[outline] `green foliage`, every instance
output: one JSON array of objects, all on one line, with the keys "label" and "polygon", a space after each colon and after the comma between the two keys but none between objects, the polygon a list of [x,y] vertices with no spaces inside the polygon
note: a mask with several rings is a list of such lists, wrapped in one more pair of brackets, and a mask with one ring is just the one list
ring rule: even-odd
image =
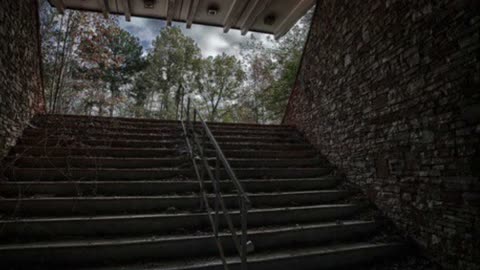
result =
[{"label": "green foliage", "polygon": [[76,89],[71,79],[75,71],[76,66],[75,57],[75,47],[78,42],[78,38],[81,31],[81,25],[85,22],[86,18],[82,13],[67,11],[64,16],[60,16],[55,10],[51,9],[47,1],[42,1],[40,7],[40,14],[41,24],[40,31],[42,39],[42,59],[44,79],[43,78],[47,104],[47,110],[51,112],[59,112],[72,106],[73,97],[76,93]]},{"label": "green foliage", "polygon": [[[133,82],[134,75],[143,68],[142,47],[138,39],[119,27],[115,21],[97,23],[94,28],[83,31],[81,40],[78,48],[79,52],[78,54],[80,63],[79,68],[82,79],[91,83],[91,87],[103,92],[108,91],[109,93],[104,105],[108,105],[110,117],[114,114],[116,107],[125,102],[128,95],[128,91],[126,87]],[[122,93],[122,90],[127,92]]]},{"label": "green foliage", "polygon": [[197,74],[195,80],[195,93],[200,97],[198,103],[202,104],[202,107],[208,115],[208,121],[221,121],[223,114],[227,113],[229,109],[229,105],[234,101],[238,91],[244,80],[245,75],[240,62],[236,57],[224,54],[214,57],[209,57],[202,60]]},{"label": "green foliage", "polygon": [[[190,93],[193,79],[198,72],[199,67],[201,60],[200,50],[192,39],[184,35],[179,28],[176,27],[164,28],[153,42],[153,48],[146,58],[148,65],[137,81],[134,88],[134,94],[140,98],[137,102],[137,116],[153,116],[156,114],[158,118],[169,119],[174,119],[178,118],[179,112],[179,106],[185,95]],[[146,107],[146,109],[139,109],[138,107]]]},{"label": "green foliage", "polygon": [[297,72],[302,54],[312,15],[312,11],[310,11],[280,40],[276,42],[268,38],[268,43],[273,45],[270,47],[266,47],[263,42],[253,35],[242,46],[243,65],[247,67],[248,79],[245,86],[244,95],[238,100],[239,106],[237,106],[239,120],[250,121],[261,123],[280,122],[283,116],[291,90],[295,82]]},{"label": "green foliage", "polygon": [[115,111],[121,112],[126,103],[129,89],[137,73],[143,68],[142,49],[138,39],[119,27],[115,17],[106,20],[99,14],[84,13],[75,11],[66,11],[64,15],[57,14],[56,9],[52,9],[46,1],[42,1],[40,10],[44,77],[47,102],[49,112],[66,113],[105,114],[107,107],[111,116]]}]

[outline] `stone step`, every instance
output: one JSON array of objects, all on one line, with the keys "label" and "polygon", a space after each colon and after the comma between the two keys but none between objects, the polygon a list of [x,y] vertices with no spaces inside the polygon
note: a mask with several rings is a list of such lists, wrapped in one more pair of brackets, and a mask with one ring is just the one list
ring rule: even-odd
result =
[{"label": "stone step", "polygon": [[[258,130],[283,131],[286,131],[290,132],[292,131],[297,132],[296,128],[294,126],[284,125],[277,125],[249,124],[233,124],[213,122],[206,122],[209,129],[214,130],[253,130],[251,131]],[[197,122],[195,125],[195,128],[204,128],[202,127],[204,126]]]},{"label": "stone step", "polygon": [[170,124],[177,124],[181,123],[177,120],[166,120],[158,119],[138,118],[117,117],[99,116],[76,115],[58,114],[38,114],[34,117],[33,122],[34,124],[40,121],[53,121],[62,123],[67,122],[77,122],[86,121],[91,122],[91,121],[103,123],[113,123],[125,121],[131,123],[147,123]]},{"label": "stone step", "polygon": [[36,138],[39,142],[43,142],[47,138],[57,138],[76,139],[80,140],[91,139],[108,140],[112,139],[135,140],[147,140],[151,141],[153,140],[157,141],[170,140],[184,140],[184,136],[181,134],[172,134],[168,133],[162,134],[149,134],[127,133],[104,133],[100,132],[87,130],[86,132],[80,133],[70,130],[59,133],[55,132],[51,133],[45,133],[46,130],[32,129],[25,129],[22,137]]},{"label": "stone step", "polygon": [[[73,124],[66,124],[62,126],[42,128],[27,128],[26,131],[35,130],[40,133],[47,134],[65,134],[74,133],[78,134],[99,133],[111,134],[114,133],[143,134],[181,134],[183,131],[181,126],[167,126],[155,128],[118,127],[103,125],[96,126],[92,125],[78,125],[71,123]],[[251,136],[273,136],[282,137],[299,136],[296,130],[287,130],[251,129],[253,130],[245,129],[234,129],[212,128],[211,131],[214,136],[220,135],[229,136],[242,136],[246,135]],[[200,135],[203,129],[199,128],[196,130]]]},{"label": "stone step", "polygon": [[[33,195],[64,196],[92,196],[97,195],[110,196],[149,195],[182,194],[194,192],[199,192],[199,184],[197,180],[164,181],[140,181],[56,181],[52,182],[46,181],[24,182],[0,182],[0,195],[3,197],[18,197],[16,196],[28,197]],[[335,187],[341,179],[337,177],[323,177],[321,178],[291,179],[278,179],[272,180],[252,179],[240,180],[244,188],[248,192],[300,191],[326,189]],[[234,186],[230,180],[221,181],[221,188],[222,192],[229,192],[234,190]],[[206,180],[205,185],[210,191],[212,183]]]},{"label": "stone step", "polygon": [[105,180],[152,180],[171,179],[176,177],[189,176],[193,176],[193,170],[189,168],[185,169],[170,167],[166,167],[162,168],[151,168],[147,169],[143,168],[138,169],[134,168],[129,169],[109,168],[9,168],[5,170],[4,175],[11,181],[43,181],[88,180],[96,180],[100,181]]},{"label": "stone step", "polygon": [[76,156],[99,157],[133,157],[137,158],[146,157],[158,157],[162,158],[169,157],[178,157],[182,155],[179,149],[169,148],[151,148],[147,149],[143,148],[123,148],[101,147],[49,147],[47,148],[39,146],[28,146],[18,145],[13,147],[10,153],[11,155],[26,156],[38,156],[59,157]]},{"label": "stone step", "polygon": [[293,143],[298,143],[302,144],[306,142],[298,136],[290,137],[267,136],[252,136],[248,135],[240,136],[218,135],[216,135],[215,138],[219,143],[223,142],[227,142],[248,143],[246,142],[255,143],[283,143],[285,144],[290,143],[295,144]]},{"label": "stone step", "polygon": [[[274,168],[278,167],[287,168],[307,168],[316,167],[329,166],[328,162],[324,159],[320,158],[304,158],[294,159],[290,158],[280,159],[267,158],[261,159],[255,159],[229,158],[228,161],[231,166],[235,168]],[[213,165],[215,160],[216,159],[210,157],[209,162]]]},{"label": "stone step", "polygon": [[[256,130],[240,129],[237,130],[221,129],[212,128],[211,131],[214,136],[234,136],[238,137],[247,136],[266,136],[289,137],[298,137],[299,133],[295,130],[264,130],[260,129]],[[199,129],[195,130],[199,133],[201,133],[201,129]]]},{"label": "stone step", "polygon": [[[22,198],[5,198],[0,200],[0,210],[3,214],[18,216],[32,215],[45,216],[57,216],[75,214],[88,214],[92,215],[99,214],[138,213],[149,213],[162,211],[179,210],[194,210],[199,209],[200,201],[200,197],[196,195],[173,195],[169,196],[135,196],[95,197],[44,197]],[[248,195],[252,203],[252,207],[273,207],[307,205],[311,205],[334,202],[343,199],[352,194],[352,192],[344,190],[314,190],[312,191],[278,192],[272,193],[252,193]],[[223,197],[228,207],[237,207],[238,203],[238,194],[224,194]],[[214,194],[209,194],[209,200],[214,203]]]},{"label": "stone step", "polygon": [[[174,140],[184,140],[183,134],[174,134],[170,133],[160,134],[150,134],[128,133],[104,133],[86,129],[86,131],[82,133],[70,130],[59,133],[54,132],[52,133],[47,133],[43,130],[33,129],[25,129],[23,137],[36,138],[37,142],[42,143],[47,138],[55,138],[59,137],[61,138],[81,140],[90,139],[108,140],[112,139],[133,140],[147,140],[151,141]],[[298,137],[261,136],[254,136],[248,135],[240,136],[220,135],[216,135],[215,138],[218,142],[236,142],[240,143],[244,142],[263,143],[303,143],[302,139]]]},{"label": "stone step", "polygon": [[303,144],[297,143],[293,144],[289,143],[241,143],[236,141],[229,143],[223,142],[219,142],[219,145],[222,151],[229,150],[268,150],[287,151],[291,151],[312,150],[311,145],[307,144]]},{"label": "stone step", "polygon": [[[355,269],[363,265],[372,263],[376,261],[385,261],[395,257],[400,257],[408,252],[409,246],[403,243],[396,242],[390,243],[383,243],[355,242],[357,243],[323,245],[312,247],[301,247],[286,249],[279,249],[268,252],[260,253],[255,253],[248,256],[248,270],[263,270],[267,269],[284,270],[298,269],[305,270],[334,270]],[[219,259],[204,258],[187,262],[181,261],[159,264],[149,264],[150,269],[175,270],[223,270],[224,266]],[[239,256],[227,258],[227,262],[231,270],[241,270]],[[116,268],[107,268],[99,267],[94,270],[112,270]],[[137,270],[138,265],[123,265]]]},{"label": "stone step", "polygon": [[[120,262],[129,262],[147,259],[165,259],[206,256],[217,256],[218,249],[210,233],[205,235],[178,235],[164,236],[128,237],[101,240],[91,239],[71,241],[55,241],[0,245],[0,260],[4,263],[9,263],[23,265],[29,264],[60,265],[87,265]],[[248,239],[254,243],[257,252],[264,252],[280,246],[291,246],[298,245],[303,247],[322,244],[326,242],[352,240],[368,236],[376,229],[376,223],[367,221],[353,221],[342,224],[332,223],[323,223],[298,226],[287,226],[268,229],[257,229],[248,231]],[[235,247],[229,234],[221,233],[219,239],[226,254],[235,254]]]},{"label": "stone step", "polygon": [[[5,239],[11,238],[20,239],[46,239],[67,236],[78,237],[82,236],[89,237],[98,235],[107,236],[119,235],[150,234],[158,233],[165,234],[171,234],[180,230],[193,231],[205,228],[211,229],[207,213],[173,213],[171,214],[150,214],[95,216],[64,217],[22,218],[0,220],[0,238]],[[364,209],[364,205],[356,204],[333,204],[331,205],[319,205],[294,207],[276,208],[250,209],[248,213],[248,223],[250,227],[305,223],[346,220]],[[239,211],[231,210],[230,215],[234,224],[240,224]],[[226,226],[225,220],[222,216],[219,220],[221,228]]]},{"label": "stone step", "polygon": [[81,135],[87,135],[91,133],[101,133],[110,135],[119,133],[134,134],[140,134],[157,135],[168,134],[182,136],[183,131],[181,127],[173,127],[167,126],[159,128],[128,128],[105,126],[75,126],[76,125],[72,124],[67,125],[54,127],[40,128],[26,128],[25,131],[27,135],[36,133],[52,135],[72,134]]},{"label": "stone step", "polygon": [[[172,120],[144,119],[138,118],[125,118],[117,117],[113,118],[109,117],[87,116],[59,115],[39,115],[34,118],[33,124],[39,125],[44,124],[48,124],[63,123],[73,121],[77,123],[92,123],[97,124],[128,125],[154,126],[171,125],[180,125],[180,121]],[[230,123],[207,122],[208,127],[238,128],[241,129],[251,128],[266,129],[293,129],[294,127],[286,125],[259,124],[245,123]]]},{"label": "stone step", "polygon": [[192,161],[187,156],[181,157],[159,158],[129,158],[95,157],[69,156],[63,157],[22,156],[17,158],[14,157],[6,160],[7,164],[14,164],[15,167],[24,168],[62,168],[66,167],[71,168],[122,168],[126,169],[131,168],[144,168],[167,167],[192,166]]},{"label": "stone step", "polygon": [[[53,129],[57,128],[80,129],[92,128],[101,130],[108,129],[147,129],[151,130],[176,129],[182,129],[182,125],[179,123],[165,123],[151,124],[128,122],[123,121],[117,122],[82,121],[70,123],[71,122],[51,121],[38,121],[33,124],[32,128],[37,128],[42,129],[46,128]],[[208,128],[212,131],[218,130],[219,131],[239,131],[237,130],[255,132],[257,131],[262,132],[297,132],[295,128],[290,126],[273,126],[275,127],[263,126],[237,125],[230,125],[214,123],[208,123]],[[197,122],[194,126],[200,133],[204,126]]]},{"label": "stone step", "polygon": [[[176,177],[194,177],[194,171],[190,168],[183,168],[166,167],[162,168],[132,168],[128,169],[112,168],[9,168],[5,170],[4,175],[11,181],[53,181],[76,180],[96,180],[100,181],[105,180],[151,180],[170,179]],[[236,177],[240,179],[259,178],[269,179],[282,178],[308,178],[324,176],[330,173],[333,169],[326,167],[322,168],[233,168]],[[225,170],[220,170],[220,179],[227,179],[229,176]]]},{"label": "stone step", "polygon": [[[160,141],[150,140],[136,140],[106,139],[67,138],[56,136],[53,138],[44,139],[37,137],[28,137],[19,139],[18,144],[26,146],[61,147],[80,147],[85,146],[89,147],[96,146],[129,148],[127,147],[140,148],[177,148],[185,145],[185,140],[164,140]],[[219,144],[222,150],[231,149],[239,150],[244,149],[273,150],[307,150],[312,148],[309,144],[291,143],[264,143],[242,142],[227,142],[221,141]],[[211,147],[211,143],[207,145]]]},{"label": "stone step", "polygon": [[[15,167],[27,167],[34,168],[38,167],[45,168],[60,168],[58,167],[81,168],[89,167],[98,168],[143,168],[166,167],[191,166],[192,162],[187,156],[183,157],[159,158],[130,158],[94,157],[70,156],[64,157],[20,156],[22,157],[11,157],[5,160],[5,164],[14,164]],[[309,168],[313,167],[328,166],[327,162],[317,158],[311,158],[309,159],[228,159],[229,163],[232,167],[243,168],[275,168],[279,167],[286,168]],[[211,158],[208,162],[213,166],[215,163],[215,159]]]},{"label": "stone step", "polygon": [[128,147],[138,148],[176,148],[185,145],[185,140],[181,139],[173,140],[125,140],[113,138],[109,139],[107,138],[102,139],[80,138],[55,136],[46,139],[38,137],[28,137],[20,138],[17,143],[21,145],[29,146],[60,147],[80,147],[85,146],[89,147],[96,146],[130,148]]},{"label": "stone step", "polygon": [[[222,150],[225,155],[227,159],[236,158],[245,158],[258,159],[262,158],[273,159],[283,159],[288,158],[295,159],[312,158],[316,158],[319,156],[316,150],[309,150],[283,151],[261,150]],[[215,151],[211,150],[206,150],[206,154],[211,157],[215,156]]]},{"label": "stone step", "polygon": [[31,127],[40,129],[47,128],[55,129],[56,128],[83,129],[88,128],[103,129],[118,128],[125,129],[123,128],[134,129],[182,129],[182,126],[180,122],[149,123],[141,123],[121,121],[95,121],[85,120],[68,122],[59,120],[55,120],[39,121],[38,120],[33,122]]}]

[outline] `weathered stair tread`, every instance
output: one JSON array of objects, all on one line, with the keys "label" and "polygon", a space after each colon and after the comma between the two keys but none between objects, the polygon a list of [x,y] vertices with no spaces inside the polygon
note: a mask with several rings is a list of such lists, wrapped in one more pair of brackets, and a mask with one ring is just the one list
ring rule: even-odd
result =
[{"label": "weathered stair tread", "polygon": [[[254,150],[248,149],[246,150],[227,150],[223,151],[227,159],[232,158],[312,158],[318,155],[316,151],[312,150],[293,150],[288,151],[260,150]],[[207,155],[214,156],[214,150],[207,150]]]},{"label": "weathered stair tread", "polygon": [[[14,154],[38,156],[94,156],[117,157],[156,157],[178,155],[178,148],[136,148],[114,147],[50,147],[46,148],[41,146],[30,146],[18,145],[11,150]],[[262,150],[227,150],[223,151],[227,158],[311,158],[317,156],[317,152],[313,150],[293,150],[288,151]],[[206,150],[207,154],[211,156],[215,152],[212,150]]]},{"label": "weathered stair tread", "polygon": [[301,150],[311,150],[311,146],[307,144],[295,143],[259,143],[243,142],[227,143],[223,142],[219,142],[219,145],[222,150],[229,150],[240,149],[244,150],[246,149],[269,150],[281,150],[288,151],[292,150],[296,151]]},{"label": "weathered stair tread", "polygon": [[[280,269],[290,270],[300,266],[302,270],[313,269],[319,269],[319,265],[323,269],[336,269],[343,266],[355,265],[362,263],[370,262],[378,258],[383,258],[398,255],[397,253],[405,250],[406,245],[402,243],[357,243],[353,244],[349,244],[325,246],[293,249],[283,251],[275,251],[262,254],[254,254],[249,257],[249,269],[271,269],[282,270]],[[181,269],[222,269],[224,265],[218,262],[210,262],[205,265],[198,264],[192,267]],[[239,269],[239,259],[227,259],[229,265],[233,265],[232,269]],[[166,270],[172,270],[176,268],[163,268]]]},{"label": "weathered stair tread", "polygon": [[[103,122],[83,120],[72,124],[64,124],[60,121],[47,121],[39,122],[33,127],[29,127],[30,130],[47,130],[48,132],[58,130],[69,130],[89,128],[89,129],[106,130],[120,130],[137,129],[145,131],[150,130],[181,130],[182,128],[181,123],[163,123],[155,124],[143,123],[115,122]],[[229,125],[209,124],[210,131],[222,131],[231,132],[240,131],[240,133],[249,132],[254,133],[258,132],[263,133],[273,133],[277,132],[282,133],[291,133],[296,134],[298,133],[296,129],[290,126],[284,126],[266,127],[245,125],[243,126]],[[196,124],[195,128],[201,129],[201,124]]]},{"label": "weathered stair tread", "polygon": [[221,135],[216,135],[215,138],[218,142],[227,142],[232,141],[245,143],[250,142],[254,142],[273,143],[271,142],[280,143],[301,143],[304,141],[297,137],[284,137],[260,136],[250,135],[248,134],[241,136],[223,135],[219,134]]},{"label": "weathered stair tread", "polygon": [[[88,147],[101,146],[115,147],[134,148],[173,148],[185,144],[184,140],[150,140],[128,139],[118,139],[114,138],[108,139],[102,139],[75,137],[68,138],[56,136],[46,138],[30,137],[20,139],[18,143],[25,146],[46,146],[50,147],[61,146],[65,147],[83,145]],[[298,150],[311,149],[310,144],[300,143],[285,143],[279,142],[267,143],[261,142],[257,143],[253,142],[228,142],[220,141],[219,144],[222,149],[271,149]]]},{"label": "weathered stair tread", "polygon": [[173,135],[175,134],[181,137],[181,126],[167,126],[155,128],[145,128],[125,127],[103,126],[92,126],[84,125],[86,126],[72,124],[60,127],[30,128],[25,130],[27,135],[34,134],[47,134],[51,135],[68,134],[74,134],[79,136],[84,135],[89,135],[90,133],[115,134],[120,134],[124,133],[129,134],[150,134],[154,135],[159,134],[168,134]]},{"label": "weathered stair tread", "polygon": [[75,137],[69,138],[60,137],[56,136],[53,136],[46,139],[41,138],[29,137],[18,140],[20,145],[31,146],[46,146],[50,147],[61,146],[75,146],[82,145],[90,147],[93,146],[124,147],[127,148],[169,148],[176,147],[179,145],[184,145],[184,140],[139,140],[132,139],[134,140],[111,139],[79,138]]},{"label": "weathered stair tread", "polygon": [[[164,120],[144,118],[134,118],[114,117],[116,118],[97,116],[89,116],[67,115],[40,115],[34,120],[38,126],[47,123],[60,123],[73,119],[77,122],[86,123],[102,124],[125,125],[154,125],[152,126],[161,125],[181,125],[180,121],[174,120]],[[294,129],[294,127],[289,125],[266,124],[244,123],[233,123],[211,122],[207,122],[209,127],[238,128],[243,128],[241,129],[249,128],[272,129]]]},{"label": "weathered stair tread", "polygon": [[[29,128],[32,129],[37,130],[42,133],[56,134],[66,132],[77,131],[81,134],[93,131],[100,131],[104,133],[134,133],[147,134],[170,133],[180,133],[182,128],[180,125],[176,126],[157,126],[159,127],[151,126],[141,127],[123,126],[97,125],[65,124],[65,125],[54,128],[48,127]],[[214,135],[218,134],[240,136],[246,134],[250,135],[273,136],[296,136],[298,131],[292,130],[252,129],[232,129],[218,128],[212,127],[211,131]]]},{"label": "weathered stair tread", "polygon": [[[41,223],[46,223],[64,221],[82,221],[105,220],[114,220],[119,221],[127,219],[171,218],[192,216],[197,217],[206,217],[207,213],[174,213],[170,214],[160,213],[154,214],[146,214],[124,215],[105,215],[83,216],[61,217],[54,217],[22,218],[6,219],[0,220],[0,224],[15,223],[32,223],[36,222]],[[296,211],[300,212],[305,211],[330,210],[338,211],[354,209],[357,210],[363,207],[362,205],[347,203],[345,204],[328,204],[305,206],[282,207],[272,208],[262,208],[258,209],[254,208],[249,211],[249,214],[256,215],[265,215],[271,213],[283,213],[288,212],[293,213]],[[230,212],[233,216],[239,214],[239,210],[233,210]]]},{"label": "weathered stair tread", "polygon": [[[99,196],[91,197],[46,197],[14,199],[4,199],[0,200],[0,210],[7,214],[14,213],[17,215],[34,214],[34,213],[46,215],[67,215],[70,213],[95,213],[99,214],[106,213],[148,212],[155,211],[164,211],[169,208],[189,210],[192,209],[197,209],[200,201],[199,196],[195,195],[166,195],[164,196],[113,196],[103,197]],[[351,194],[351,191],[341,190],[320,190],[317,191],[279,192],[271,193],[257,193],[249,194],[253,207],[271,206],[272,207],[292,205],[312,205],[331,202],[340,200]],[[227,206],[233,208],[238,206],[238,198],[236,194],[226,194],[223,197]],[[209,200],[213,203],[215,195],[209,194]]]},{"label": "weathered stair tread", "polygon": [[[40,201],[49,201],[72,200],[78,201],[89,200],[111,200],[134,199],[159,199],[166,198],[164,199],[175,198],[198,198],[198,195],[160,195],[158,196],[113,196],[103,197],[105,196],[87,197],[78,196],[70,197],[45,197],[9,199],[7,198],[1,200],[4,202],[14,201],[17,202],[25,202],[33,200]],[[345,190],[337,190],[333,189],[331,190],[309,190],[305,191],[267,192],[263,192],[247,193],[248,196],[253,198],[260,197],[267,197],[290,196],[288,195],[297,196],[316,195],[339,194],[351,194],[353,191]],[[234,197],[238,196],[235,194],[222,194],[224,198]],[[206,195],[213,198],[216,196],[213,194],[208,194]]]},{"label": "weathered stair tread", "polygon": [[61,114],[40,114],[36,116],[36,119],[42,120],[43,119],[52,119],[66,121],[64,120],[75,119],[83,119],[103,121],[123,121],[121,120],[136,122],[143,122],[147,121],[147,122],[170,123],[179,123],[179,121],[177,120],[150,119],[148,118],[139,118],[119,117],[97,116],[83,115]]},{"label": "weathered stair tread", "polygon": [[108,168],[122,168],[126,169],[131,168],[152,168],[166,166],[174,167],[186,164],[190,165],[191,161],[184,157],[172,157],[162,158],[156,157],[146,158],[124,157],[92,157],[78,156],[56,157],[28,156],[23,156],[16,158],[11,158],[6,162],[14,162],[14,167],[24,167],[59,168],[68,166],[70,168],[75,167],[80,168],[85,167]]},{"label": "weathered stair tread", "polygon": [[136,148],[114,147],[50,147],[46,148],[41,146],[29,146],[19,145],[14,147],[11,151],[13,154],[37,156],[58,156],[62,157],[69,156],[88,156],[93,157],[97,156],[108,157],[155,157],[178,156],[178,148]]},{"label": "weathered stair tread", "polygon": [[[150,180],[171,178],[177,176],[194,176],[194,171],[190,168],[162,167],[164,168],[105,168],[101,167],[77,168],[39,168],[13,167],[5,171],[5,175],[13,181],[31,181],[82,180],[135,180]],[[306,178],[319,177],[327,175],[333,170],[328,167],[320,167],[316,168],[234,168],[235,174],[239,179],[254,178]],[[227,179],[228,175],[226,171],[222,169],[219,174],[220,179]]]},{"label": "weathered stair tread", "polygon": [[[163,231],[167,232],[181,228],[190,228],[200,226],[206,226],[208,223],[208,217],[206,213],[153,213],[149,214],[136,214],[72,216],[56,217],[31,217],[8,219],[0,220],[0,224],[2,228],[0,235],[6,236],[10,237],[20,232],[23,237],[25,234],[36,235],[44,235],[47,233],[54,235],[79,235],[92,233],[107,234],[115,234],[123,232],[142,232]],[[249,223],[253,226],[259,226],[285,224],[295,224],[305,222],[313,222],[333,220],[342,220],[348,218],[353,214],[362,209],[365,205],[355,204],[324,204],[320,205],[251,209],[249,212]],[[239,215],[239,210],[231,210],[232,219],[238,221]]]},{"label": "weathered stair tread", "polygon": [[[390,243],[380,243],[358,242],[359,243],[337,244],[325,245],[313,247],[293,248],[254,253],[248,256],[248,269],[259,270],[271,269],[286,270],[298,269],[307,270],[330,269],[338,269],[349,266],[356,266],[374,261],[378,259],[385,259],[396,256],[407,252],[408,246],[403,243],[396,242]],[[224,269],[222,263],[219,259],[205,258],[198,258],[196,259],[186,259],[163,263],[157,263],[125,264],[121,266],[87,268],[89,269],[100,270],[115,270],[126,269],[149,270],[220,270]],[[240,269],[240,262],[238,258],[234,257],[228,257],[227,261],[229,265],[229,269]],[[85,268],[77,268],[77,270],[85,270]]]},{"label": "weathered stair tread", "polygon": [[[143,140],[173,140],[183,138],[182,134],[168,133],[156,133],[152,134],[138,133],[128,133],[124,132],[120,133],[111,132],[105,133],[95,130],[90,130],[80,133],[74,130],[68,130],[60,132],[51,130],[49,133],[49,131],[34,129],[28,129],[24,131],[24,136],[34,137],[41,141],[47,138],[53,138],[59,136],[68,137],[66,138],[73,137],[79,139],[92,139],[92,138],[105,140],[112,139]],[[279,136],[257,135],[245,134],[241,136],[226,135],[218,134],[215,137],[218,142],[229,142],[233,141],[238,142],[259,142],[270,143],[274,142],[285,143],[300,143],[304,141],[299,138],[301,137],[293,136]]]},{"label": "weathered stair tread", "polygon": [[[12,156],[5,160],[8,163],[12,163],[17,167],[32,167],[55,168],[68,166],[69,167],[88,167],[111,168],[152,168],[162,166],[168,166],[191,165],[191,161],[185,157],[170,157],[162,158],[156,157],[146,158],[124,157],[95,157],[77,156],[55,157],[31,156],[26,156],[14,157]],[[230,165],[235,168],[274,168],[278,167],[287,168],[317,168],[322,166],[326,166],[326,162],[318,158],[306,158],[294,159],[288,158],[266,159],[231,158],[229,161]],[[210,157],[209,162],[216,161]]]},{"label": "weathered stair tread", "polygon": [[[50,265],[55,258],[55,264],[100,263],[107,261],[132,261],[145,258],[170,259],[175,257],[180,258],[186,256],[193,257],[207,255],[216,256],[217,250],[211,234],[201,235],[183,235],[127,237],[108,239],[88,239],[78,240],[38,242],[14,244],[0,244],[0,259],[4,262],[10,261],[19,263],[32,262],[46,262]],[[272,228],[261,228],[249,230],[249,238],[255,245],[257,251],[267,250],[278,245],[288,246],[299,245],[306,246],[321,243],[327,241],[340,241],[364,237],[374,231],[377,225],[371,221],[354,221],[341,224],[331,223],[312,224],[300,226],[287,226]],[[235,250],[229,234],[220,233],[220,239],[227,254]],[[124,258],[128,251],[129,256]],[[176,250],[182,250],[181,254]]]},{"label": "weathered stair tread", "polygon": [[[197,180],[143,180],[101,181],[93,181],[20,181],[0,182],[0,194],[5,197],[16,196],[20,194],[27,197],[30,195],[43,194],[49,194],[52,196],[69,196],[87,194],[118,195],[137,195],[178,193],[199,192],[199,184]],[[340,181],[339,177],[330,176],[332,177],[310,178],[284,179],[240,179],[246,191],[266,192],[267,191],[294,191],[332,188]],[[233,190],[234,186],[230,180],[222,180],[220,183],[223,191]],[[210,189],[212,184],[210,181],[205,181],[206,187]]]},{"label": "weathered stair tread", "polygon": [[126,169],[120,168],[25,168],[9,168],[5,173],[6,176],[13,181],[37,181],[76,180],[94,179],[103,180],[131,180],[142,179],[140,180],[161,179],[170,178],[183,175],[185,176],[194,175],[191,169],[178,168],[174,167],[152,168],[130,168]]},{"label": "weathered stair tread", "polygon": [[[171,122],[162,122],[154,123],[156,122],[128,121],[124,121],[120,120],[116,121],[98,121],[86,118],[87,119],[80,119],[74,122],[66,122],[61,119],[41,119],[34,121],[34,128],[48,128],[52,129],[57,128],[80,128],[84,127],[101,128],[136,128],[140,129],[169,128],[171,129],[176,128],[181,128],[181,122],[177,121]],[[288,132],[298,132],[293,126],[283,125],[263,125],[241,124],[231,124],[211,122],[207,124],[211,130],[232,130],[255,131]],[[194,128],[201,128],[201,124],[197,121]]]},{"label": "weathered stair tread", "polygon": [[44,131],[36,129],[25,129],[23,136],[34,138],[38,139],[40,141],[44,140],[48,138],[54,138],[59,136],[67,138],[86,139],[98,139],[105,140],[114,139],[137,140],[171,140],[184,139],[180,134],[164,133],[149,134],[129,133],[104,133],[95,130],[82,133],[77,132],[73,130],[66,131],[59,133],[60,132],[47,133]]},{"label": "weathered stair tread", "polygon": [[[228,161],[232,167],[242,167],[246,168],[251,167],[263,167],[267,168],[280,167],[298,167],[302,166],[309,167],[318,167],[326,164],[325,160],[315,157],[313,158],[265,158],[261,159],[257,158],[229,158]],[[209,161],[215,161],[212,157]]]},{"label": "weathered stair tread", "polygon": [[[105,123],[103,122],[116,123],[121,123],[123,122],[137,124],[135,123],[150,124],[176,124],[180,125],[180,121],[176,120],[165,120],[150,118],[138,118],[118,117],[92,116],[73,115],[61,114],[44,114],[42,115],[37,115],[35,120],[44,121],[58,121],[62,122],[69,119],[81,120],[91,122],[91,121]],[[213,122],[207,122],[209,126],[222,126],[245,127],[250,126],[262,128],[295,128],[289,125],[267,124],[245,123],[235,123]]]},{"label": "weathered stair tread", "polygon": [[[106,246],[137,244],[156,242],[163,242],[190,239],[208,239],[212,240],[213,235],[208,227],[207,230],[198,234],[186,234],[152,235],[131,237],[113,238],[95,238],[72,240],[38,241],[32,242],[8,244],[0,244],[0,252],[7,250],[40,249],[52,248],[66,248],[83,246],[83,247]],[[312,230],[333,229],[336,231],[329,233],[338,233],[340,230],[358,227],[370,232],[379,225],[375,221],[367,220],[352,220],[354,221],[329,222],[305,224],[287,225],[263,228],[250,228],[247,235],[254,237],[257,235],[307,231]],[[230,234],[221,231],[218,235],[224,238],[228,238]],[[257,242],[257,246],[262,243]],[[336,235],[331,237],[335,239]],[[308,237],[312,238],[312,234]],[[312,240],[316,240],[314,236]]]}]

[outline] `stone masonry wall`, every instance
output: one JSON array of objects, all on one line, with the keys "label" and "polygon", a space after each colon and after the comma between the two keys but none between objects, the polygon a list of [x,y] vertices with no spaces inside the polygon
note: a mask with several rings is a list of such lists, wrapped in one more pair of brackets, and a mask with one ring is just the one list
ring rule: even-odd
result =
[{"label": "stone masonry wall", "polygon": [[416,241],[430,257],[448,269],[480,269],[480,228],[479,207],[480,185],[480,60],[480,0],[417,0],[413,1],[377,0],[350,1],[346,0],[327,0],[318,2],[300,71],[285,114],[284,123],[296,125],[317,148],[353,182],[359,185],[372,201],[408,235]]},{"label": "stone masonry wall", "polygon": [[36,0],[1,0],[0,3],[0,159],[5,155],[10,147],[14,145],[15,141],[20,135],[25,125],[35,112],[42,112],[44,108],[44,100],[41,79],[41,64],[38,16],[38,5]]}]

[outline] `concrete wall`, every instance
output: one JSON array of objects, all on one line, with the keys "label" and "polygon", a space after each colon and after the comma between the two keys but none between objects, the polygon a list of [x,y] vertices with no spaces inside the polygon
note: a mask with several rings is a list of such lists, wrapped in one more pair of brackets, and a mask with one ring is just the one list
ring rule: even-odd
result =
[{"label": "concrete wall", "polygon": [[21,133],[25,125],[35,112],[41,112],[44,108],[44,102],[42,85],[41,80],[41,62],[38,17],[38,5],[36,0],[1,0],[0,3],[0,158],[4,156]]},{"label": "concrete wall", "polygon": [[478,197],[480,193],[480,63],[479,59],[480,1],[426,0],[405,1],[383,0],[350,1],[346,0],[323,0],[318,3],[300,72],[289,102],[284,122],[297,126],[314,145],[353,182],[360,185],[369,198],[405,232],[422,246],[433,259],[450,269],[480,269],[480,226]]}]

